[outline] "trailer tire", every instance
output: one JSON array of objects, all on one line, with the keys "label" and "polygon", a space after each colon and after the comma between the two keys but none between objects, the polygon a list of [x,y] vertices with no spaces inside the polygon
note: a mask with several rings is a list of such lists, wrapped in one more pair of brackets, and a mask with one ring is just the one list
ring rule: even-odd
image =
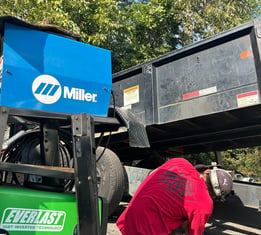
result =
[{"label": "trailer tire", "polygon": [[96,164],[98,181],[98,196],[106,198],[108,205],[108,215],[112,214],[118,206],[122,198],[124,191],[125,183],[124,170],[122,165],[118,157],[115,153],[110,150],[106,148],[104,152],[104,147],[98,147],[96,151],[96,160],[97,160]]}]

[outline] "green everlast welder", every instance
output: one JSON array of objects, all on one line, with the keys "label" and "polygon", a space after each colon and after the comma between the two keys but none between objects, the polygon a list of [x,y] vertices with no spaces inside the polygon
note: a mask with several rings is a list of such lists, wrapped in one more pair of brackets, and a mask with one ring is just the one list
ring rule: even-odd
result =
[{"label": "green everlast welder", "polygon": [[[0,214],[2,233],[0,234],[6,234],[17,235],[26,234],[43,235],[53,233],[67,235],[71,234],[74,235],[78,234],[77,212],[75,195],[68,193],[61,193],[27,189],[25,188],[19,188],[11,186],[2,186],[0,189]],[[100,226],[102,222],[102,201],[100,198],[99,203],[99,212]]]}]

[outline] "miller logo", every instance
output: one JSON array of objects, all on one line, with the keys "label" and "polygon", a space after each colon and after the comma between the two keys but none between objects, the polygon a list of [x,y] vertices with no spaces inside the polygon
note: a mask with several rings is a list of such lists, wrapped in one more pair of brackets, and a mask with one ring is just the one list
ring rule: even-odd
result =
[{"label": "miller logo", "polygon": [[63,88],[57,79],[49,75],[41,75],[37,77],[36,77],[32,85],[32,91],[35,98],[40,102],[44,104],[53,104],[58,101],[61,97],[63,92],[63,97],[61,98],[72,100],[84,102],[90,102],[97,103],[98,101],[98,95],[99,94],[95,93],[86,92],[85,89],[65,86]]},{"label": "miller logo", "polygon": [[61,96],[62,90],[60,83],[53,77],[49,75],[41,75],[37,77],[36,78],[32,85],[32,92],[36,99],[42,103],[47,104],[52,104],[58,101]]}]

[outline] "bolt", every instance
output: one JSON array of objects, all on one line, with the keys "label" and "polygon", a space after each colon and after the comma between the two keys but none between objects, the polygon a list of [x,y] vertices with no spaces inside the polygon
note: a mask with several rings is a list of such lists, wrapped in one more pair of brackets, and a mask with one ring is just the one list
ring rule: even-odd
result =
[{"label": "bolt", "polygon": [[6,71],[5,69],[6,73],[10,74],[11,73],[10,70],[6,69]]}]

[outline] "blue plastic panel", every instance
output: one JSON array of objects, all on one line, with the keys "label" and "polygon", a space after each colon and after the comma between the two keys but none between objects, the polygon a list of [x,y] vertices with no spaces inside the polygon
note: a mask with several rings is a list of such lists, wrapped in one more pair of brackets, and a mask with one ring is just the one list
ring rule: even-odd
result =
[{"label": "blue plastic panel", "polygon": [[106,116],[108,109],[112,84],[111,57],[110,51],[69,39],[44,32],[6,23],[4,34],[3,71],[1,94],[1,105],[11,107],[66,113],[81,113],[83,112],[99,116]]}]

